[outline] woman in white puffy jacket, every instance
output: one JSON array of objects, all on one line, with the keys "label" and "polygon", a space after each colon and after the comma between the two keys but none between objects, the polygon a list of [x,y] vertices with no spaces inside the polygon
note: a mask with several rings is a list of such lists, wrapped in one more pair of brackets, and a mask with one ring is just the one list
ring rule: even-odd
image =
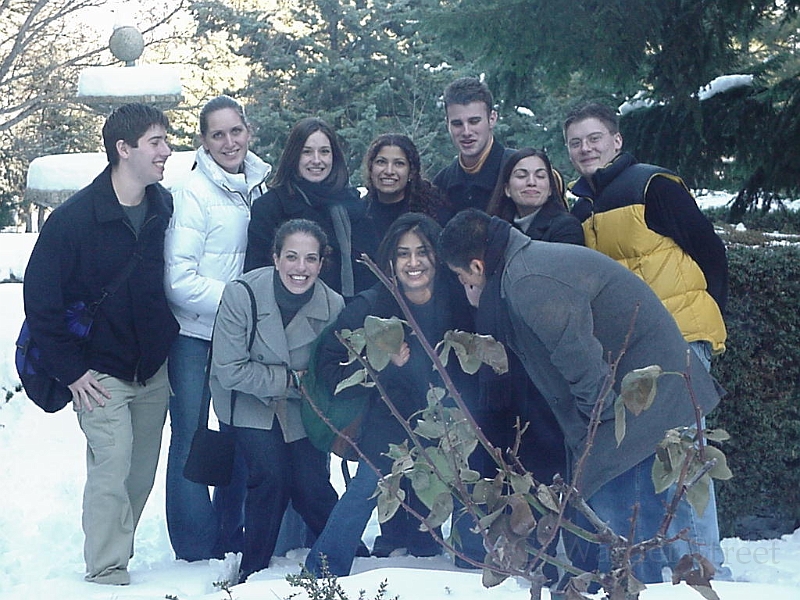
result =
[{"label": "woman in white puffy jacket", "polygon": [[241,103],[223,94],[211,100],[202,108],[199,118],[201,146],[197,151],[194,168],[174,194],[174,212],[165,238],[166,294],[180,326],[180,333],[170,352],[168,366],[172,393],[169,406],[171,433],[167,470],[166,513],[170,539],[177,558],[192,561],[221,557],[225,551],[236,551],[237,540],[230,539],[239,520],[244,492],[232,490],[226,507],[226,494],[217,492],[213,506],[206,486],[193,483],[183,477],[183,471],[202,403],[209,401],[210,393],[204,383],[214,321],[225,284],[242,274],[251,204],[254,199],[266,191],[265,181],[272,168],[248,149],[252,131]]}]

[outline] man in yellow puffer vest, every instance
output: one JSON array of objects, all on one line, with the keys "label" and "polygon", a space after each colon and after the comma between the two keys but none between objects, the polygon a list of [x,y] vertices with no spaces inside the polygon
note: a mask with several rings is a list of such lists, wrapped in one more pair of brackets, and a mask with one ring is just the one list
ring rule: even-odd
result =
[{"label": "man in yellow puffer vest", "polygon": [[[647,282],[675,319],[684,338],[706,368],[710,370],[711,355],[724,352],[727,335],[722,315],[727,301],[728,270],[725,246],[680,177],[665,168],[637,162],[631,154],[622,151],[623,140],[619,130],[617,114],[610,108],[595,102],[575,107],[566,117],[563,130],[571,162],[581,177],[569,187],[578,198],[571,211],[582,222],[587,246],[605,254],[621,263]],[[696,525],[705,540],[719,540],[715,495],[712,483],[708,507]],[[718,542],[703,553],[712,557],[717,579],[731,579],[730,570],[722,565],[723,553]]]},{"label": "man in yellow puffer vest", "polygon": [[587,245],[613,258],[633,271],[650,285],[676,320],[683,335],[708,368],[711,354],[719,354],[725,350],[726,331],[722,315],[727,298],[727,259],[724,245],[682,181],[676,174],[657,166],[638,163],[632,155],[622,152],[622,137],[619,131],[617,114],[606,106],[590,103],[574,109],[565,120],[564,133],[571,161],[581,176],[570,188],[578,198],[572,210],[583,224]]}]

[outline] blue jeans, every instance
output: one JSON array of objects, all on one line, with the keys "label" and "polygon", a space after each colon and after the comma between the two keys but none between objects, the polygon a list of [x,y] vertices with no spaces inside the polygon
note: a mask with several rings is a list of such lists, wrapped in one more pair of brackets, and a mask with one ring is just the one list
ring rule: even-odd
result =
[{"label": "blue jeans", "polygon": [[197,427],[201,404],[210,400],[210,390],[204,386],[205,373],[211,342],[179,334],[171,349],[168,362],[169,378],[172,390],[169,403],[171,433],[166,476],[166,516],[170,541],[177,558],[189,561],[204,560],[222,555],[218,546],[218,520],[210,498],[208,487],[188,480],[183,476],[183,470],[189,451],[193,435]]},{"label": "blue jeans", "polygon": [[364,462],[360,460],[356,474],[348,484],[345,492],[336,504],[328,519],[327,524],[308,553],[305,564],[306,569],[318,577],[322,576],[320,555],[325,555],[330,573],[335,576],[345,576],[349,575],[361,537],[377,504],[377,499],[372,497],[378,483],[378,475]]},{"label": "blue jeans", "polygon": [[[707,549],[701,553],[710,559],[716,570],[715,579],[726,581],[733,581],[732,573],[728,567],[722,565],[724,554],[721,548],[718,521],[718,516],[713,479],[710,483],[710,496],[708,505],[702,516],[696,516],[696,525],[698,539],[703,540],[708,544]],[[697,355],[707,372],[711,369],[712,348],[710,342],[701,340],[689,343],[690,347]],[[684,554],[689,552],[686,542],[677,542],[684,546]],[[670,528],[669,535],[675,534],[679,530]],[[701,426],[705,426],[705,418],[703,418]]]},{"label": "blue jeans", "polygon": [[[187,459],[192,438],[197,427],[201,404],[210,398],[210,390],[203,387],[211,341],[179,335],[171,349],[168,366],[172,394],[169,405],[171,433],[166,478],[166,510],[168,530],[172,546],[178,559],[194,561],[223,556],[225,552],[239,552],[243,551],[244,505],[247,488],[247,467],[242,451],[237,448],[231,484],[214,488],[213,503],[206,486],[194,483],[183,477],[183,468]],[[294,548],[307,546],[308,531],[298,514],[289,508],[275,551],[281,555]],[[230,430],[230,425],[219,423],[222,430]]]},{"label": "blue jeans", "polygon": [[[638,504],[637,518],[632,538],[634,543],[648,539],[658,531],[665,514],[665,510],[675,492],[675,486],[659,494],[654,493],[651,472],[655,456],[653,455],[601,487],[588,501],[593,510],[619,535],[629,536],[634,505]],[[673,568],[684,554],[696,552],[708,558],[720,572],[718,579],[724,579],[727,569],[721,566],[723,558],[717,533],[715,538],[707,538],[708,531],[701,527],[702,521],[685,498],[680,502],[667,534],[674,535],[684,528],[688,529],[687,535],[690,541],[679,540],[662,548],[649,551],[647,555],[634,558],[634,576],[645,584],[663,582],[662,569],[666,567]],[[579,542],[571,548],[567,545],[572,562],[587,571],[599,567],[601,572],[608,572],[611,566],[608,547]],[[713,490],[705,514],[716,507]],[[579,524],[586,527],[585,521],[577,519]]]}]

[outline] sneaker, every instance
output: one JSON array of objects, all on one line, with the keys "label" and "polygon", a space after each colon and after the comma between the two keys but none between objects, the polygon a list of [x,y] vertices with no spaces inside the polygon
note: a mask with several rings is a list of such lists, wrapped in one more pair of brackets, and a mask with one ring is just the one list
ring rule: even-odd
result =
[{"label": "sneaker", "polygon": [[380,535],[375,538],[371,555],[378,558],[386,558],[393,555],[394,552],[401,548],[395,543],[385,536]]}]

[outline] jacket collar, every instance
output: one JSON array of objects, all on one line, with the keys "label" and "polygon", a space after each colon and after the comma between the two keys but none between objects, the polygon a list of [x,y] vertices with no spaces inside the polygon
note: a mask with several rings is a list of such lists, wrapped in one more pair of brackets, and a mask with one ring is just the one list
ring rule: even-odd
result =
[{"label": "jacket collar", "polygon": [[468,182],[475,185],[489,189],[493,189],[495,185],[503,160],[505,152],[504,147],[495,137],[491,150],[482,167],[476,174],[468,174],[462,169],[458,163],[459,157],[455,159],[457,168],[455,170],[456,180],[464,183]]},{"label": "jacket collar", "polygon": [[534,236],[532,232],[541,232],[546,230],[553,218],[562,213],[567,213],[564,209],[557,204],[558,200],[551,196],[539,210],[531,221],[528,227],[524,232],[533,239],[537,239],[542,236]]},{"label": "jacket collar", "polygon": [[[102,223],[125,219],[124,211],[118,200],[111,181],[111,165],[109,164],[94,180],[90,185],[92,193],[91,197],[97,221]],[[148,215],[157,215],[169,220],[172,210],[172,201],[171,194],[161,185],[157,183],[149,185],[145,188],[145,193],[148,200]]]},{"label": "jacket collar", "polygon": [[[313,322],[320,321],[327,324],[332,318],[328,297],[329,289],[321,280],[317,279],[312,297],[307,304],[302,307],[285,329],[286,335],[282,336],[278,335],[272,336],[269,342],[275,352],[280,355],[284,354],[284,349],[288,352],[311,343],[319,335],[320,327],[314,327]],[[279,309],[275,297],[273,283],[273,277],[277,275],[274,267],[264,267],[263,273],[254,289],[257,302],[259,320],[265,320],[268,324],[268,330],[272,331],[284,329]]]},{"label": "jacket collar", "polygon": [[238,192],[246,196],[250,195],[254,189],[262,185],[270,174],[272,169],[271,165],[267,164],[251,151],[247,152],[244,163],[244,173],[232,174],[227,172],[217,164],[205,149],[201,147],[196,151],[195,160],[198,170],[208,177],[216,186],[228,191]]},{"label": "jacket collar", "polygon": [[622,152],[609,164],[599,169],[588,179],[584,177],[579,178],[572,187],[571,192],[579,197],[597,198],[600,194],[619,174],[630,166],[638,162],[630,153]]}]

